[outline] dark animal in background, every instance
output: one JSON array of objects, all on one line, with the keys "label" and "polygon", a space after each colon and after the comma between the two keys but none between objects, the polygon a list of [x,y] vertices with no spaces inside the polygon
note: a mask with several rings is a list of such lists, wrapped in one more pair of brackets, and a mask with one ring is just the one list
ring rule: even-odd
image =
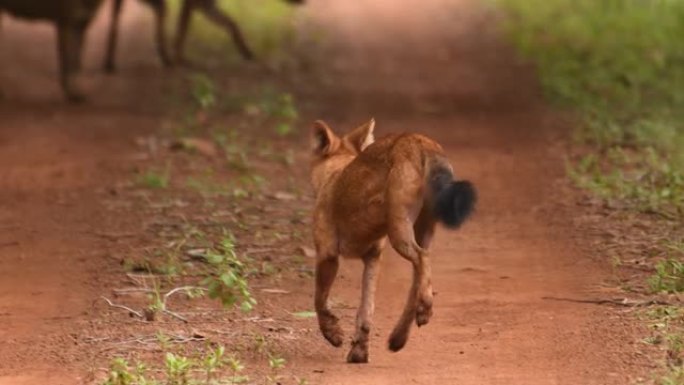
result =
[{"label": "dark animal in background", "polygon": [[[174,44],[174,60],[171,59],[167,48],[167,39],[164,27],[167,14],[166,0],[139,0],[152,8],[156,16],[155,38],[158,52],[160,59],[165,66],[170,66],[175,62],[183,64],[185,62],[184,47],[191,18],[195,11],[200,11],[211,21],[225,29],[232,37],[241,56],[247,60],[253,59],[254,55],[246,41],[237,23],[234,19],[219,8],[216,0],[182,0],[181,7]],[[114,58],[116,49],[120,14],[123,0],[113,0],[112,7],[112,14],[106,53],[104,63],[104,69],[109,72],[115,71],[115,62]],[[291,4],[302,4],[306,0],[283,0]]]},{"label": "dark animal in background", "polygon": [[0,14],[4,11],[19,18],[34,20],[46,20],[52,22],[56,25],[60,74],[60,82],[65,95],[70,101],[81,101],[85,98],[74,82],[74,78],[81,68],[81,58],[86,30],[103,0],[0,0]]}]

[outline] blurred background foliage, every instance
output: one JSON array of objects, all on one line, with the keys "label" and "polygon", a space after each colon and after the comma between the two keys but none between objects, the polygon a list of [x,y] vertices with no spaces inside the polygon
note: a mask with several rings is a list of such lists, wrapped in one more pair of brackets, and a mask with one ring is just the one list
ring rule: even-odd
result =
[{"label": "blurred background foliage", "polygon": [[[296,37],[296,16],[298,8],[282,0],[260,0],[257,4],[252,0],[217,1],[220,8],[234,19],[239,25],[249,45],[260,60],[266,59],[270,62],[276,62],[286,59]],[[226,49],[234,46],[231,36],[221,27],[208,21],[202,14],[198,13],[192,17],[186,49],[190,58],[197,58],[228,61],[228,63],[240,63],[244,61],[235,49]],[[169,0],[170,15],[168,28],[174,29],[179,14],[182,0]]]},{"label": "blurred background foliage", "polygon": [[584,157],[569,164],[570,174],[579,185],[595,192],[605,198],[637,210],[657,213],[670,218],[684,218],[684,43],[684,0],[493,0],[504,13],[503,29],[522,54],[536,65],[543,89],[549,98],[579,111],[584,122],[575,134],[578,142],[592,146]]}]

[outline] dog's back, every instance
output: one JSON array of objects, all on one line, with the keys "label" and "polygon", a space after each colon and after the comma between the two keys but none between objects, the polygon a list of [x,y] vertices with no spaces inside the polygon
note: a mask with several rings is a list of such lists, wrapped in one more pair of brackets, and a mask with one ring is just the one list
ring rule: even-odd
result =
[{"label": "dog's back", "polygon": [[[453,207],[443,195],[440,202],[439,193],[450,186],[453,179],[452,170],[441,146],[430,138],[419,134],[410,133],[390,135],[380,138],[358,155],[342,172],[334,187],[331,202],[332,219],[335,223],[344,248],[343,254],[357,255],[362,252],[359,248],[390,233],[394,215],[393,206],[411,207],[409,214],[412,221],[416,221],[423,208],[431,221],[441,221],[448,225],[457,226],[468,213],[455,212]],[[471,206],[472,194],[466,194],[467,206]],[[442,205],[437,207],[438,200]]]}]

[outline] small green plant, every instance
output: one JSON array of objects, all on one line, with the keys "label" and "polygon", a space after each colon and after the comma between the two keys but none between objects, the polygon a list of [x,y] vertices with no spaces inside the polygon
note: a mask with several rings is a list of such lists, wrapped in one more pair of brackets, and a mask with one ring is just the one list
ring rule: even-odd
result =
[{"label": "small green plant", "polygon": [[144,364],[139,363],[133,368],[131,368],[128,362],[122,358],[115,358],[110,365],[110,369],[108,375],[103,384],[104,385],[158,385],[158,382],[153,379],[147,378],[145,375],[147,369]]},{"label": "small green plant", "polygon": [[217,97],[216,96],[216,88],[211,78],[205,74],[198,73],[193,75],[190,77],[191,89],[191,94],[196,105],[199,109],[204,110],[211,108],[216,104]]},{"label": "small green plant", "polygon": [[167,380],[167,385],[188,385],[190,380],[188,375],[193,364],[192,360],[186,357],[176,355],[170,352],[165,354],[165,364]]},{"label": "small green plant", "polygon": [[155,335],[156,338],[159,343],[162,350],[166,351],[170,349],[171,345],[170,346],[171,341],[170,337],[160,330],[158,330]]},{"label": "small green plant", "polygon": [[[249,377],[241,373],[246,369],[240,360],[233,356],[227,357],[223,346],[217,346],[193,358],[183,356],[167,351],[164,355],[163,370],[155,370],[158,380],[151,377],[146,376],[147,368],[143,363],[138,363],[133,368],[124,358],[116,358],[111,362],[109,373],[102,385],[206,385],[233,384],[242,384],[249,381]],[[162,343],[162,349],[167,350],[171,348],[168,344]],[[230,373],[226,378],[226,370]],[[158,332],[158,336],[164,335]]]},{"label": "small green plant", "polygon": [[286,360],[283,358],[269,353],[268,360],[269,366],[271,370],[271,374],[267,375],[266,378],[267,382],[273,384],[279,384],[280,382],[279,380],[281,376],[279,374],[280,370],[285,367]]},{"label": "small green plant", "polygon": [[162,189],[167,188],[169,183],[169,176],[168,172],[161,173],[149,170],[139,176],[138,180],[139,184],[145,187],[149,188]]},{"label": "small green plant", "polygon": [[668,355],[672,363],[677,365],[681,365],[681,354],[684,347],[684,335],[677,333],[666,335],[666,339],[668,343]]},{"label": "small green plant", "polygon": [[121,358],[116,358],[111,362],[108,376],[103,385],[131,385],[134,383],[135,377],[134,373],[132,373],[128,363],[125,359]]},{"label": "small green plant", "polygon": [[235,249],[235,245],[234,238],[230,235],[226,235],[216,248],[207,251],[206,258],[208,262],[214,269],[207,274],[209,275],[202,283],[207,286],[210,297],[219,299],[226,306],[232,306],[238,303],[241,310],[246,312],[252,310],[256,302],[249,289],[247,278],[252,272],[251,267],[243,260],[239,258]]},{"label": "small green plant", "polygon": [[648,280],[649,285],[652,292],[661,292],[676,293],[684,291],[684,263],[678,260],[672,259],[668,259],[658,262],[655,267],[656,271]]},{"label": "small green plant", "polygon": [[154,283],[154,287],[151,293],[148,295],[150,300],[150,304],[148,308],[151,313],[155,314],[164,310],[165,308],[165,304],[162,296],[160,292],[160,286],[159,282],[155,278]]},{"label": "small green plant", "polygon": [[667,372],[663,377],[658,380],[657,385],[680,385],[684,384],[684,367],[680,366],[676,366],[674,367],[670,367]]},{"label": "small green plant", "polygon": [[269,355],[269,360],[268,358],[269,363],[269,367],[273,370],[277,370],[283,368],[285,365],[286,361],[284,358],[273,355]]},{"label": "small green plant", "polygon": [[231,371],[231,375],[228,379],[230,384],[239,384],[244,383],[249,381],[249,377],[245,375],[239,374],[244,370],[244,366],[239,359],[234,357],[230,357],[225,360],[227,365]]},{"label": "small green plant", "polygon": [[206,374],[205,383],[209,385],[212,381],[214,373],[219,369],[225,364],[225,359],[224,357],[225,349],[223,346],[219,346],[213,350],[206,356],[202,362],[204,370]]}]

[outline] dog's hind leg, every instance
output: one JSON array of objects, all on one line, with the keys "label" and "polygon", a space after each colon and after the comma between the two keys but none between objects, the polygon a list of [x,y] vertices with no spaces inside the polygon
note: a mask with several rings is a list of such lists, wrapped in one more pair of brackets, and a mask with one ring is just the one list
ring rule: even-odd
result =
[{"label": "dog's hind leg", "polygon": [[340,347],[343,342],[343,332],[338,322],[338,318],[330,311],[328,304],[328,299],[332,285],[336,277],[339,265],[339,256],[335,254],[322,253],[318,255],[315,271],[316,280],[315,295],[315,308],[317,315],[320,329],[325,338],[335,347]]},{"label": "dog's hind leg", "polygon": [[374,308],[374,300],[378,274],[378,268],[384,241],[381,241],[374,244],[366,253],[362,258],[364,263],[364,269],[362,281],[362,294],[361,303],[357,313],[356,322],[356,330],[352,342],[352,347],[347,357],[347,362],[354,363],[368,363],[369,336]]},{"label": "dog's hind leg", "polygon": [[421,281],[419,287],[418,300],[415,319],[417,326],[422,326],[428,323],[432,315],[433,293],[431,278],[431,265],[429,260],[428,249],[434,234],[436,222],[432,213],[428,205],[424,205],[413,227],[416,240],[418,244],[424,252],[420,255],[420,262],[422,269]]},{"label": "dog's hind leg", "polygon": [[388,210],[388,235],[390,242],[395,250],[412,264],[413,270],[413,276],[412,285],[401,317],[391,334],[389,341],[389,349],[396,352],[403,348],[407,341],[411,326],[416,318],[419,294],[426,290],[425,286],[428,282],[425,269],[428,264],[426,251],[417,243],[413,225],[420,213],[423,205],[423,176],[410,161],[403,164],[394,166],[388,178],[387,196]]}]

